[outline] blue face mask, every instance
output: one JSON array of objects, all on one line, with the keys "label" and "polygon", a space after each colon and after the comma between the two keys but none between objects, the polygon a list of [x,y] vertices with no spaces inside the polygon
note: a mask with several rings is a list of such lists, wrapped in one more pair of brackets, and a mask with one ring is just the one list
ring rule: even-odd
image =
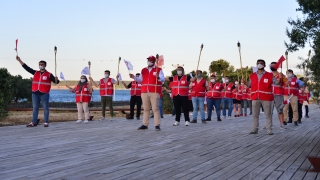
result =
[{"label": "blue face mask", "polygon": [[201,78],[201,74],[197,74],[197,78]]}]

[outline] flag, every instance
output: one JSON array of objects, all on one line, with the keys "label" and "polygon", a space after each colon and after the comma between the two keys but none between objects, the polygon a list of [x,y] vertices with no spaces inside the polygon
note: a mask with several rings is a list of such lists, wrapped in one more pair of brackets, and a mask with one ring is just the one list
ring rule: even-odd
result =
[{"label": "flag", "polygon": [[81,75],[89,75],[89,69],[90,68],[86,67],[81,71]]},{"label": "flag", "polygon": [[190,72],[190,77],[193,78],[192,72],[191,74]]},{"label": "flag", "polygon": [[225,78],[222,78],[222,82],[225,83],[226,83]]},{"label": "flag", "polygon": [[65,80],[64,76],[62,72],[60,72],[60,78],[65,81]]},{"label": "flag", "polygon": [[164,64],[164,59],[163,55],[160,55],[159,57],[157,66],[160,67],[162,67]]},{"label": "flag", "polygon": [[253,72],[254,73],[258,71],[258,68],[254,66],[252,66]]},{"label": "flag", "polygon": [[120,73],[118,73],[118,80],[121,81],[122,81],[122,78]]},{"label": "flag", "polygon": [[133,66],[130,61],[124,60],[124,64],[125,62],[127,69],[130,70],[128,71],[133,70]]},{"label": "flag", "polygon": [[15,51],[19,50],[17,49],[18,45],[18,39],[16,39],[16,46]]},{"label": "flag", "polygon": [[278,69],[282,63],[283,62],[286,60],[284,56],[282,55],[274,67],[276,69]]}]

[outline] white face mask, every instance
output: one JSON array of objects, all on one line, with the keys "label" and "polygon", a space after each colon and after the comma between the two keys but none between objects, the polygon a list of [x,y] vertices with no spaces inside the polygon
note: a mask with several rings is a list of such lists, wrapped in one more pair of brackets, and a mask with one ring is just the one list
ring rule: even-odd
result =
[{"label": "white face mask", "polygon": [[182,75],[182,71],[178,70],[180,71],[177,71],[178,76],[179,75]]},{"label": "white face mask", "polygon": [[83,83],[87,80],[84,79],[79,80]]},{"label": "white face mask", "polygon": [[41,70],[45,69],[45,67],[43,66],[39,66],[40,71]]},{"label": "white face mask", "polygon": [[240,83],[236,81],[235,84],[238,85]]},{"label": "white face mask", "polygon": [[229,81],[230,80],[226,79],[225,82],[228,83]]},{"label": "white face mask", "polygon": [[258,64],[257,67],[259,69],[263,69],[264,67],[264,65],[260,64]]},{"label": "white face mask", "polygon": [[154,65],[154,63],[153,62],[149,62],[146,64],[150,67]]},{"label": "white face mask", "polygon": [[241,85],[244,85],[244,83],[241,83]]},{"label": "white face mask", "polygon": [[293,74],[289,73],[287,74],[288,78],[291,78],[293,76],[291,75]]},{"label": "white face mask", "polygon": [[215,79],[213,79],[209,80],[213,83],[215,82]]},{"label": "white face mask", "polygon": [[108,78],[109,76],[109,74],[105,74],[105,78]]}]

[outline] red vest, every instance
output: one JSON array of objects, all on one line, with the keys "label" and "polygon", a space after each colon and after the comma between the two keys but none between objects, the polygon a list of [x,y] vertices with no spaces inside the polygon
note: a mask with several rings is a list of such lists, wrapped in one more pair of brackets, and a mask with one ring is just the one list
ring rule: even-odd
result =
[{"label": "red vest", "polygon": [[247,87],[245,85],[241,85],[242,99],[243,100],[247,100]]},{"label": "red vest", "polygon": [[192,92],[193,91],[189,90],[188,95],[188,100],[192,100]]},{"label": "red vest", "polygon": [[236,92],[236,99],[238,100],[242,100],[242,88],[239,84],[238,86],[238,90]]},{"label": "red vest", "polygon": [[298,78],[292,78],[291,82],[289,82],[289,86],[287,85],[288,86],[284,86],[284,95],[289,95],[293,94],[294,96],[298,96],[299,94],[299,86],[297,82],[296,83],[297,79]]},{"label": "red vest", "polygon": [[185,75],[182,76],[180,80],[178,80],[178,76],[177,75],[173,77],[173,81],[170,83],[172,92],[172,95],[175,96],[179,95],[182,96],[188,96],[189,87],[189,83],[187,81],[187,76]]},{"label": "red vest", "polygon": [[247,88],[247,100],[251,100],[251,88]]},{"label": "red vest", "polygon": [[231,83],[229,83],[227,87],[225,83],[223,84],[224,88],[224,92],[222,92],[222,97],[225,98],[233,98],[232,92],[233,90],[232,88],[233,84]]},{"label": "red vest", "polygon": [[100,96],[106,96],[104,95],[112,96],[113,94],[114,89],[113,88],[112,78],[108,78],[107,82],[105,84],[104,79],[103,77],[100,81]]},{"label": "red vest", "polygon": [[133,96],[141,96],[141,84],[136,82],[137,81],[132,81],[131,86],[130,95]]},{"label": "red vest", "polygon": [[192,84],[192,97],[205,97],[206,85],[206,81],[205,79],[201,79],[200,82],[197,82],[197,80],[193,81]]},{"label": "red vest", "polygon": [[272,83],[273,74],[268,72],[265,72],[262,76],[259,82],[257,73],[253,73],[250,75],[251,85],[251,96],[252,100],[256,100],[260,99],[261,100],[270,101],[274,100],[274,97],[272,91]]},{"label": "red vest", "polygon": [[76,101],[77,103],[82,102],[90,102],[91,98],[91,93],[89,91],[88,87],[88,83],[86,83],[82,88],[81,92],[79,92],[79,90],[80,86],[78,84],[76,87]]},{"label": "red vest", "polygon": [[301,104],[303,104],[303,102],[305,98],[304,97],[304,93],[303,92],[299,92],[298,95],[298,102]]},{"label": "red vest", "polygon": [[[284,91],[283,87],[284,85],[282,81],[281,84],[277,85],[273,84],[272,87],[273,85],[273,91],[274,95],[283,95]],[[279,74],[278,74],[274,77],[277,79],[279,79]]]},{"label": "red vest", "polygon": [[[160,94],[162,90],[162,82],[156,80],[156,76],[154,74],[156,73],[156,69],[154,66],[150,72],[149,72],[148,68],[143,68],[141,72],[141,73],[143,80],[141,83],[141,92],[144,93],[148,92],[155,93],[155,92]],[[158,74],[160,73],[161,69],[162,68],[158,68]]]},{"label": "red vest", "polygon": [[218,82],[216,83],[214,83],[210,82],[209,87],[210,88],[208,92],[206,94],[207,97],[210,98],[220,99],[221,97],[221,92],[223,88],[222,84]]},{"label": "red vest", "polygon": [[39,90],[40,92],[45,93],[49,93],[51,88],[51,82],[50,77],[51,73],[47,71],[45,71],[41,76],[41,72],[40,71],[36,71],[32,80],[32,92],[35,92]]}]

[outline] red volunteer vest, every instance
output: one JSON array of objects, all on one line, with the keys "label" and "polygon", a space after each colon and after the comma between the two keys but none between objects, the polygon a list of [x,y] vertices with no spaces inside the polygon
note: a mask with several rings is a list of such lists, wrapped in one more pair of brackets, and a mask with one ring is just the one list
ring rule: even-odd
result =
[{"label": "red volunteer vest", "polygon": [[298,95],[298,102],[301,104],[303,104],[304,98],[304,93],[303,92],[299,92]]},{"label": "red volunteer vest", "polygon": [[187,81],[187,76],[183,75],[180,80],[178,80],[178,76],[177,75],[173,77],[173,81],[170,83],[172,92],[172,95],[175,96],[179,95],[182,96],[188,96],[189,92],[188,94],[189,88],[189,83]]},{"label": "red volunteer vest", "polygon": [[100,80],[100,96],[102,96],[109,95],[109,96],[113,95],[113,91],[114,91],[113,87],[112,78],[108,78],[108,79],[105,84],[104,79],[104,78]]},{"label": "red volunteer vest", "polygon": [[137,81],[132,81],[131,86],[130,95],[133,96],[141,96],[141,84],[136,82]]},{"label": "red volunteer vest", "polygon": [[192,91],[190,89],[188,95],[188,100],[192,100]]},{"label": "red volunteer vest", "polygon": [[242,90],[241,86],[238,85],[239,87],[237,91],[236,92],[236,98],[234,99],[241,100],[242,100]]},{"label": "red volunteer vest", "polygon": [[[272,87],[273,85],[273,91],[274,95],[283,95],[284,93],[283,85],[284,87],[283,81],[281,84],[277,85],[273,84]],[[279,74],[278,74],[274,77],[277,79],[279,79]]]},{"label": "red volunteer vest", "polygon": [[50,77],[51,73],[47,71],[45,71],[41,76],[41,72],[37,70],[33,77],[32,82],[32,92],[35,92],[39,90],[40,92],[45,93],[49,93],[51,88],[51,82]]},{"label": "red volunteer vest", "polygon": [[77,103],[82,102],[90,102],[91,98],[91,93],[89,91],[88,87],[88,83],[86,83],[82,88],[81,92],[79,92],[79,90],[80,86],[78,84],[76,87],[76,101]]},{"label": "red volunteer vest", "polygon": [[247,100],[247,87],[245,85],[241,85],[242,99],[243,100]]},{"label": "red volunteer vest", "polygon": [[247,88],[247,100],[251,100],[251,88]]},{"label": "red volunteer vest", "polygon": [[[141,72],[141,73],[143,80],[141,83],[141,93],[153,92],[153,93],[155,92],[160,94],[162,90],[162,82],[156,80],[156,76],[154,74],[156,73],[156,69],[154,66],[150,72],[149,72],[148,68],[143,68]],[[160,73],[161,69],[162,68],[158,68],[158,74]]]},{"label": "red volunteer vest", "polygon": [[268,72],[265,72],[265,74],[263,74],[259,82],[257,73],[253,73],[250,75],[251,85],[251,96],[252,100],[256,100],[260,99],[261,100],[270,101],[274,100],[274,98],[272,90],[272,83],[273,74]]},{"label": "red volunteer vest", "polygon": [[200,82],[197,82],[197,80],[193,81],[192,84],[192,97],[205,97],[205,93],[206,89],[205,90],[206,81],[205,79],[201,79]]},{"label": "red volunteer vest", "polygon": [[223,84],[224,88],[224,92],[222,92],[222,97],[225,98],[233,98],[232,92],[233,90],[232,88],[233,84],[231,83],[229,83],[227,87],[225,83]]},{"label": "red volunteer vest", "polygon": [[289,86],[284,86],[284,95],[289,95],[293,94],[294,96],[298,96],[299,94],[299,86],[297,82],[296,84],[297,78],[293,78],[289,84]]},{"label": "red volunteer vest", "polygon": [[206,96],[209,98],[219,99],[223,96],[221,96],[221,92],[223,88],[222,84],[218,82],[216,83],[214,83],[210,82],[209,87],[210,88],[208,92],[207,91]]}]

